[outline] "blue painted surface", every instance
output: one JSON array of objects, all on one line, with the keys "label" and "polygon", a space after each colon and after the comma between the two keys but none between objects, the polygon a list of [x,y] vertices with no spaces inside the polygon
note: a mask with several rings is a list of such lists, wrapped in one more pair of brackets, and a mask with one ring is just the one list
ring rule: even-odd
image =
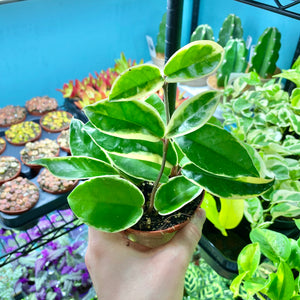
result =
[{"label": "blue painted surface", "polygon": [[24,105],[25,101],[35,96],[49,95],[58,99],[59,103],[63,103],[62,94],[55,89],[62,87],[64,83],[77,78],[82,79],[90,73],[113,67],[115,59],[119,58],[122,50],[127,58],[150,60],[145,35],[156,37],[160,20],[166,9],[166,0],[121,0],[33,0],[29,0],[0,6],[0,108],[10,103]]},{"label": "blue painted surface", "polygon": [[[111,67],[123,51],[127,58],[150,60],[145,36],[150,35],[155,40],[162,15],[166,10],[167,0],[39,0],[29,0],[0,6],[0,107],[10,104],[24,105],[25,101],[33,97],[47,95],[57,98],[60,104],[64,103],[62,96],[56,89],[62,88],[63,84],[71,80],[84,78],[90,73]],[[209,23],[217,34],[226,16],[230,13],[234,13],[241,17],[245,38],[250,34],[255,42],[264,29],[269,26],[277,26],[282,34],[282,47],[278,64],[282,68],[289,68],[299,34],[300,22],[230,0],[200,0],[199,24]],[[189,42],[192,0],[185,0],[182,27],[182,45]]]},{"label": "blue painted surface", "polygon": [[[297,44],[300,33],[300,21],[265,10],[264,10],[232,0],[200,0],[199,18],[198,21],[199,24],[209,24],[213,29],[215,38],[217,41],[220,28],[224,20],[228,14],[233,13],[240,17],[244,31],[244,39],[246,39],[248,35],[252,36],[253,40],[252,44],[256,44],[259,37],[263,32],[265,28],[273,26],[278,28],[282,35],[281,40],[281,44],[282,44],[277,65],[282,69],[287,69],[290,67]],[[267,0],[269,1],[260,1],[268,4],[274,4],[274,1]],[[299,5],[294,8],[300,14],[300,5]]]}]

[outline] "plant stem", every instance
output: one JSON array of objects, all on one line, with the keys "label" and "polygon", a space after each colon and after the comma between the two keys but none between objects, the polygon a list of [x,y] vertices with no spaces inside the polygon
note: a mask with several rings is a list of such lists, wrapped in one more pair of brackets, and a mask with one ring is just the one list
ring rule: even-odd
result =
[{"label": "plant stem", "polygon": [[[153,187],[150,197],[150,201],[149,206],[147,211],[149,214],[153,210],[154,204],[154,200],[155,194],[158,188],[161,177],[162,177],[166,162],[167,153],[169,144],[169,139],[164,139],[163,142],[163,150],[162,161],[160,171],[156,180]],[[170,118],[169,102],[168,91],[168,85],[166,82],[163,86],[164,92],[164,103],[166,115],[166,121],[168,125]]]},{"label": "plant stem", "polygon": [[150,197],[150,201],[148,209],[147,213],[148,212],[149,214],[153,210],[154,204],[154,197],[159,185],[160,180],[163,174],[164,169],[165,167],[167,152],[169,143],[169,139],[165,139],[164,141],[163,150],[163,155],[162,159],[161,168],[157,178],[154,184]]}]

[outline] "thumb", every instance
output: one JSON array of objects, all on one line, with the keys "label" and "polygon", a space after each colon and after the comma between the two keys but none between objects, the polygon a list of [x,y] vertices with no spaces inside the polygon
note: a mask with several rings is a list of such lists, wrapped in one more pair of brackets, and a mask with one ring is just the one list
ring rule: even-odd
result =
[{"label": "thumb", "polygon": [[192,217],[190,222],[182,229],[177,233],[171,242],[175,244],[179,244],[183,245],[188,248],[191,255],[194,251],[196,246],[201,238],[203,225],[206,219],[206,214],[204,209],[200,208],[198,208],[195,212],[194,216]]}]

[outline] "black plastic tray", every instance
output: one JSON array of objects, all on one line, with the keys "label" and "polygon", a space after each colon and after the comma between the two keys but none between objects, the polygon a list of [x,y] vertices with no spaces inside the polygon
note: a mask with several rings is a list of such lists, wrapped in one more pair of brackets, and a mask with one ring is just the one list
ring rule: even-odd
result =
[{"label": "black plastic tray", "polygon": [[[51,194],[39,189],[40,196],[38,201],[36,205],[32,208],[26,212],[22,213],[18,215],[10,215],[0,212],[0,226],[7,228],[22,229],[26,229],[35,223],[41,217],[58,208],[67,203],[67,196],[70,192],[64,194],[56,195]],[[17,158],[21,163],[21,172],[20,176],[27,178],[38,186],[37,179],[39,172],[33,170],[27,166],[23,164],[20,158],[20,152],[25,146],[16,146],[12,145],[6,141],[6,146],[5,150],[0,156],[13,156]],[[50,133],[42,129],[42,134],[39,140],[47,138],[54,140],[55,141],[60,133]],[[40,117],[29,115],[27,115],[26,121],[30,121],[39,122]],[[6,140],[5,137],[5,132],[8,128],[0,128],[0,137],[2,137]],[[60,156],[65,156],[68,154],[66,152],[60,149]]]}]

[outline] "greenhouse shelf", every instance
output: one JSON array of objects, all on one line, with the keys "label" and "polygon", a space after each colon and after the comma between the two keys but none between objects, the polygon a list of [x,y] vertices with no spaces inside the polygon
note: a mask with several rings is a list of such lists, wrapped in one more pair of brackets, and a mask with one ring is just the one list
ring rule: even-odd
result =
[{"label": "greenhouse shelf", "polygon": [[37,221],[36,224],[28,224],[29,229],[20,230],[4,227],[3,228],[0,222],[0,268],[3,266],[16,260],[21,256],[25,256],[30,252],[37,249],[42,246],[63,235],[82,225],[83,223],[77,219],[70,209],[64,206],[60,209],[58,209],[44,216]]}]

